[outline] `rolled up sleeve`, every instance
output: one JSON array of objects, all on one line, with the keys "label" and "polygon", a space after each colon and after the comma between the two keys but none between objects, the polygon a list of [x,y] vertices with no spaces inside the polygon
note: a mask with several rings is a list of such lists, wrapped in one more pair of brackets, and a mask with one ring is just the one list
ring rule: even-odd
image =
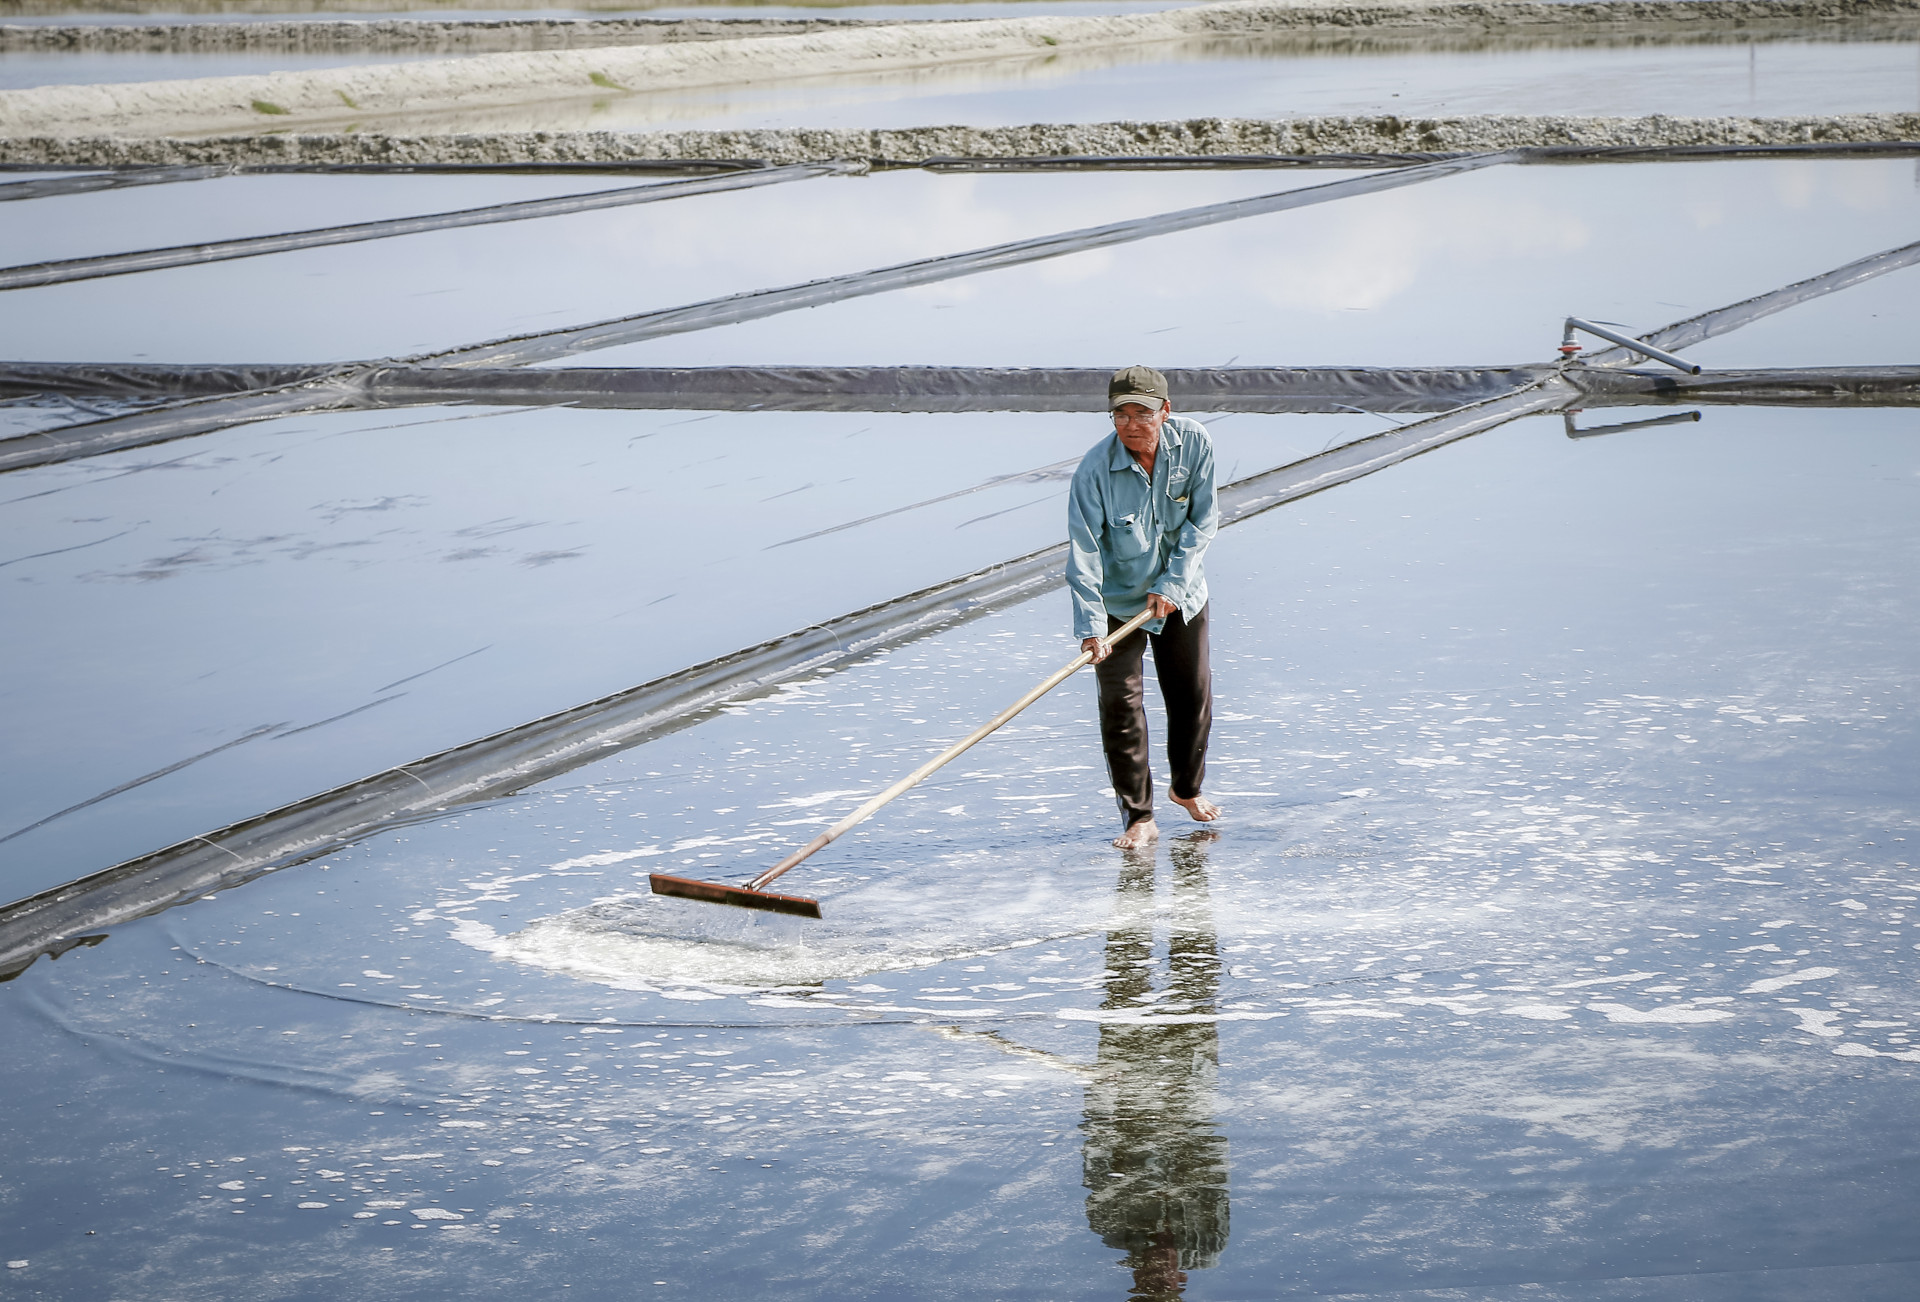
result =
[{"label": "rolled up sleeve", "polygon": [[1072,599],[1074,636],[1077,641],[1106,633],[1106,611],[1103,597],[1104,561],[1101,550],[1101,535],[1105,525],[1105,505],[1100,492],[1100,476],[1089,472],[1088,464],[1084,462],[1075,473],[1070,489],[1068,516],[1068,555],[1066,579]]}]

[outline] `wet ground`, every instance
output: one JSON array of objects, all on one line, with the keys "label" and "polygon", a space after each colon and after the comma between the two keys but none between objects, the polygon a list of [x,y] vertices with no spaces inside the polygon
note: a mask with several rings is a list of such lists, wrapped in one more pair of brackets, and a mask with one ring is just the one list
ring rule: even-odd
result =
[{"label": "wet ground", "polygon": [[[1227,529],[1211,552],[1218,704],[1209,791],[1229,812],[1211,836],[1174,821],[1152,855],[1121,856],[1082,678],[786,880],[825,903],[824,921],[762,920],[644,894],[649,870],[743,878],[1026,688],[1072,652],[1059,593],[802,682],[508,799],[410,827],[132,925],[0,986],[14,1125],[0,1144],[0,1256],[20,1297],[728,1296],[887,1297],[1905,1298],[1914,1292],[1915,802],[1920,456],[1912,410],[1709,410],[1701,423],[1570,441],[1558,416],[1512,424]],[[420,754],[1058,539],[1059,468],[1100,435],[1098,417],[444,409],[310,416],[4,477],[8,830],[62,815],[1,847],[7,898]],[[1547,356],[1569,311],[1646,329],[1916,238],[1913,162],[1774,162],[1502,169],[590,356],[592,365],[938,361],[952,364],[1505,363]],[[444,346],[1301,183],[1315,176],[933,176],[892,173],[13,293],[0,354],[48,359],[310,360]],[[304,225],[564,191],[552,178],[282,178],[191,183],[5,206],[21,260]],[[1766,320],[1694,351],[1720,366],[1911,362],[1919,338],[1909,269]],[[1387,417],[1209,416],[1230,478],[1381,428]]]}]

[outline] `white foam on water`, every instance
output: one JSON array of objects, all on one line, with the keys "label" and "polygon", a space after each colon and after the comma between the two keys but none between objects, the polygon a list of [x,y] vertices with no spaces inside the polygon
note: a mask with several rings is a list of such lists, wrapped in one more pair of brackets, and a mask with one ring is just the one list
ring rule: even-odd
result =
[{"label": "white foam on water", "polygon": [[[329,1204],[322,1202],[302,1202],[297,1204],[298,1209],[327,1209]],[[371,1213],[356,1213],[356,1217],[364,1217],[374,1215]]]},{"label": "white foam on water", "polygon": [[1813,967],[1771,978],[1756,981],[1747,986],[1742,993],[1765,993],[1779,990],[1788,986],[1809,981],[1822,980],[1838,975],[1840,969],[1829,967]]},{"label": "white foam on water", "polygon": [[[764,914],[649,894],[619,895],[532,922],[504,936],[482,922],[461,919],[449,933],[453,939],[498,958],[611,986],[683,1000],[702,1000],[741,994],[791,994],[832,981],[854,981],[878,973],[914,970],[957,959],[982,957],[1099,929],[1109,923],[1108,897],[1070,890],[1060,874],[1027,872],[1002,860],[988,881],[969,859],[928,885],[907,878],[862,883],[833,896],[824,922]],[[982,908],[979,900],[990,892],[993,908]]]},{"label": "white foam on water", "polygon": [[436,1207],[429,1207],[420,1209],[414,1209],[411,1213],[417,1220],[426,1221],[463,1221],[465,1218],[463,1214]]},{"label": "white foam on water", "polygon": [[1538,1021],[1555,1021],[1566,1020],[1571,1017],[1571,1010],[1575,1005],[1521,1004],[1502,1009],[1504,1013]]},{"label": "white foam on water", "polygon": [[1801,1008],[1794,1008],[1789,1010],[1800,1019],[1800,1024],[1796,1029],[1802,1032],[1823,1037],[1840,1037],[1843,1033],[1842,1028],[1826,1025],[1842,1016],[1838,1012]]},{"label": "white foam on water", "polygon": [[565,860],[550,866],[552,871],[561,872],[575,869],[603,867],[667,853],[666,846],[654,845],[623,851],[610,851],[596,853]]},{"label": "white foam on water", "polygon": [[1610,1022],[1636,1024],[1664,1024],[1687,1025],[1715,1022],[1733,1017],[1734,1013],[1728,1010],[1678,1006],[1639,1010],[1623,1005],[1611,1003],[1591,1003],[1586,1006],[1591,1010],[1603,1013]]}]

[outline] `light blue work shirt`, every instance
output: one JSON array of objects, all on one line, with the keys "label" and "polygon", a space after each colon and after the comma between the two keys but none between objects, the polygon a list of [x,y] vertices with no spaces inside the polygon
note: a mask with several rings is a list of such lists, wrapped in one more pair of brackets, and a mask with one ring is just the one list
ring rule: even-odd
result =
[{"label": "light blue work shirt", "polygon": [[[1066,575],[1072,599],[1075,639],[1106,635],[1108,614],[1127,620],[1146,608],[1148,595],[1158,594],[1173,602],[1186,620],[1196,617],[1209,599],[1202,558],[1218,527],[1213,444],[1203,424],[1184,417],[1170,415],[1163,425],[1151,480],[1114,433],[1088,451],[1073,476],[1069,499],[1069,553]],[[1164,619],[1146,625],[1150,632],[1160,633]]]}]

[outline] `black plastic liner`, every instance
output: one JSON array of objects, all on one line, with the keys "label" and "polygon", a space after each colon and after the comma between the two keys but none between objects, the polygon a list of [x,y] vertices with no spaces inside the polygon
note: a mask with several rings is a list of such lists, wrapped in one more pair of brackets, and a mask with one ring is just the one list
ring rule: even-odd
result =
[{"label": "black plastic liner", "polygon": [[[332,851],[376,831],[432,818],[463,806],[509,795],[624,749],[696,724],[725,704],[767,692],[783,682],[902,644],[1025,600],[1062,583],[1066,548],[1063,543],[790,634],[583,705],[414,761],[123,863],[0,909],[0,981],[16,975],[40,956],[89,942],[86,933],[132,920]],[[1227,485],[1220,493],[1222,524],[1230,524],[1527,414],[1558,409],[1579,392],[1552,374],[1524,390],[1369,438]]]},{"label": "black plastic liner", "polygon": [[322,379],[339,369],[334,365],[226,364],[190,365],[132,363],[49,363],[15,362],[0,364],[0,398],[45,394],[124,397],[193,397],[241,393]]},{"label": "black plastic liner", "polygon": [[1920,366],[1888,366],[1884,367],[1796,369],[1706,372],[1697,376],[1641,371],[1611,372],[1570,368],[1566,377],[1583,392],[1590,407],[1665,403],[1715,405],[1814,407],[1891,407],[1920,406]]},{"label": "black plastic liner", "polygon": [[[896,646],[1028,598],[1063,582],[1064,542],[392,769],[123,863],[0,909],[0,980],[16,975],[43,953],[59,953],[90,941],[89,934],[329,852],[380,829],[425,820],[462,806],[503,796],[578,768],[610,753],[697,723],[723,704],[765,692],[783,681]],[[1634,355],[1616,347],[1543,374],[1512,391],[1228,484],[1220,492],[1222,524],[1231,524],[1525,416],[1566,411],[1618,380],[1635,399],[1661,391],[1665,378],[1625,369]],[[1727,333],[1774,312],[1920,260],[1918,242],[1668,326],[1644,337],[1662,347],[1681,347]],[[228,401],[280,398],[256,393]]]},{"label": "black plastic liner", "polygon": [[235,169],[218,165],[188,165],[105,170],[77,175],[39,178],[23,181],[0,183],[0,202],[77,194],[137,186],[209,179],[232,174]]},{"label": "black plastic liner", "polygon": [[779,288],[751,291],[680,307],[637,314],[581,326],[523,335],[406,359],[464,366],[497,365],[524,366],[684,332],[750,321],[785,312],[1027,264],[1064,255],[1415,184],[1512,161],[1513,152],[1496,152],[1459,158],[1032,238]]},{"label": "black plastic liner", "polygon": [[[772,290],[750,292],[671,309],[404,359],[408,364],[451,364],[466,368],[529,365],[603,347],[758,318],[800,308],[1022,264],[1072,252],[1408,184],[1512,160],[1516,154],[1498,153],[1405,169],[1043,237]],[[49,430],[0,442],[0,473],[210,432],[257,420],[353,405],[357,388],[379,363],[348,364],[296,387],[189,401],[174,407]],[[1646,341],[1674,351],[1758,318],[1920,261],[1920,240],[1751,299],[1664,327]],[[1635,358],[1624,349],[1615,348],[1591,355],[1588,365],[1623,366]]]},{"label": "black plastic liner", "polygon": [[456,228],[545,218],[865,170],[859,164],[819,163],[743,171],[583,194],[511,202],[461,210],[387,219],[292,232],[5,267],[0,268],[0,290],[35,287]]},{"label": "black plastic liner", "polygon": [[[489,369],[412,367],[378,369],[365,378],[366,399],[380,405],[462,403],[599,407],[635,409],[967,412],[972,411],[1099,411],[1110,371],[1087,368],[796,367]],[[1554,369],[1542,367],[1451,368],[1219,368],[1166,370],[1174,404],[1179,410],[1219,412],[1436,412],[1507,392]]]}]

